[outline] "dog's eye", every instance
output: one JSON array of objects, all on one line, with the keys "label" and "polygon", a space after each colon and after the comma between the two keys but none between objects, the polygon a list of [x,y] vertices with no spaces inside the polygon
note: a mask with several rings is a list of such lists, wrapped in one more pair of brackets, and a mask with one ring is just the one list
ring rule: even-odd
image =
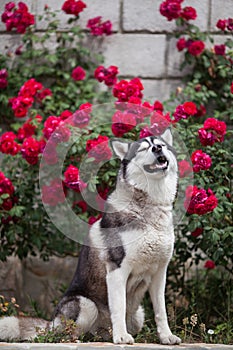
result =
[{"label": "dog's eye", "polygon": [[146,148],[143,148],[137,151],[139,152],[146,151],[150,148],[148,147],[144,147]]}]

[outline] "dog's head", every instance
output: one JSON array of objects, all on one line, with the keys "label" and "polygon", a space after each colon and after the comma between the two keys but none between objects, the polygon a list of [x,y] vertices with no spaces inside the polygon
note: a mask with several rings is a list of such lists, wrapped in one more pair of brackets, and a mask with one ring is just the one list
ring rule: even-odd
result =
[{"label": "dog's head", "polygon": [[129,143],[123,141],[115,140],[112,141],[112,147],[116,155],[121,159],[122,165],[122,174],[124,179],[126,179],[130,176],[139,177],[143,176],[154,180],[163,178],[170,174],[177,174],[177,163],[174,149],[172,146],[172,135],[170,129],[168,129],[160,136],[150,136],[135,142]]}]

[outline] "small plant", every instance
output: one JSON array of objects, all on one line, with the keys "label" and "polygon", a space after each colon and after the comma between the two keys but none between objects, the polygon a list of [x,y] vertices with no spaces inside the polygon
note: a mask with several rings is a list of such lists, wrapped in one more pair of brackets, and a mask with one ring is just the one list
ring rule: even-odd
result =
[{"label": "small plant", "polygon": [[34,338],[34,342],[37,343],[60,343],[77,342],[78,340],[76,333],[77,331],[77,324],[72,320],[63,320],[61,326],[56,327],[52,329],[37,329],[38,335]]},{"label": "small plant", "polygon": [[0,317],[5,316],[13,316],[18,314],[19,305],[16,302],[16,300],[13,296],[10,300],[6,299],[3,295],[0,295]]}]

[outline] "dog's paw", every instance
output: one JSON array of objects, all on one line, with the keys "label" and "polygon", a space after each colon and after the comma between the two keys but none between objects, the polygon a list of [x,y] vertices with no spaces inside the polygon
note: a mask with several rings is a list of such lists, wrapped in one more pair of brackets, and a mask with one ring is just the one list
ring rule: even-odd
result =
[{"label": "dog's paw", "polygon": [[163,335],[165,336],[160,335],[160,340],[161,344],[168,345],[179,344],[181,343],[181,339],[175,335],[171,334],[167,335]]},{"label": "dog's paw", "polygon": [[118,336],[118,334],[113,337],[113,340],[114,344],[133,344],[134,342],[134,338],[128,333],[124,333],[126,334],[119,334]]}]

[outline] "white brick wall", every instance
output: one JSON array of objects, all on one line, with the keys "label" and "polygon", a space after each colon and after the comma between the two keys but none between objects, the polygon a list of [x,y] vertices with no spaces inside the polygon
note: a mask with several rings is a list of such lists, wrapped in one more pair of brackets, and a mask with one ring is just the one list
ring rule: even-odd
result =
[{"label": "white brick wall", "polygon": [[[162,99],[169,96],[170,91],[175,88],[179,84],[181,76],[188,72],[188,68],[181,72],[179,68],[183,53],[179,53],[176,48],[176,40],[170,37],[170,33],[175,27],[174,22],[169,22],[159,14],[159,7],[162,0],[84,0],[88,7],[81,13],[79,22],[82,27],[85,27],[88,19],[97,16],[102,16],[104,20],[110,19],[113,24],[114,34],[104,39],[100,47],[104,55],[106,65],[115,65],[119,66],[121,76],[128,78],[138,76],[142,78],[145,86],[145,95],[149,97],[155,96]],[[194,22],[201,30],[214,32],[217,42],[223,42],[224,38],[217,29],[215,25],[219,18],[224,18],[233,17],[233,0],[185,0],[183,5],[189,5],[195,7],[197,11],[198,17]],[[29,7],[30,11],[38,15],[43,13],[43,8],[47,4],[55,10],[60,10],[64,0],[25,0]],[[0,51],[5,52],[12,47],[17,48],[19,41],[19,36],[6,33],[4,24],[0,22]],[[60,11],[59,12],[60,25],[59,30],[67,30],[68,27],[66,23],[68,16]],[[0,0],[0,13],[3,13],[4,5],[10,0]],[[37,22],[37,30],[44,30],[44,22]]]},{"label": "white brick wall", "polygon": [[107,65],[113,64],[118,66],[122,76],[133,76],[137,75],[145,78],[149,77],[157,78],[165,76],[165,67],[164,63],[165,59],[166,43],[166,35],[131,34],[115,34],[114,36],[108,37],[104,44],[104,54]]}]

